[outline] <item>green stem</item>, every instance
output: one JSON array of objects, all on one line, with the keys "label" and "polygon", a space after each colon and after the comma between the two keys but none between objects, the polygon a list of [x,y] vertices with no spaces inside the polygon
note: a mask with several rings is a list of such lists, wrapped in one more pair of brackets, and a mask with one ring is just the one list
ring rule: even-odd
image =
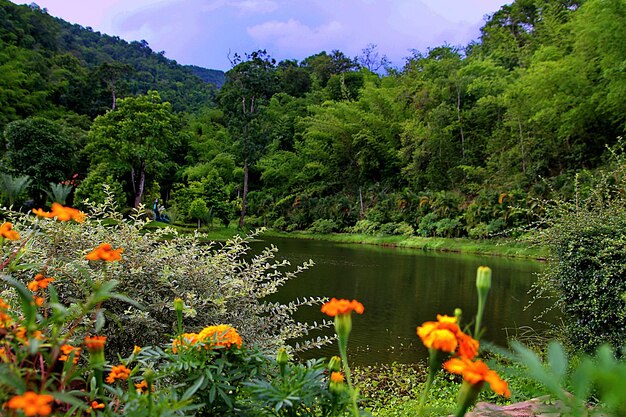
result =
[{"label": "green stem", "polygon": [[479,339],[480,337],[480,333],[482,324],[482,320],[484,313],[485,306],[485,302],[484,298],[479,295],[478,301],[478,305],[476,317],[475,329],[474,334],[474,338]]},{"label": "green stem", "polygon": [[427,399],[429,395],[429,392],[433,382],[435,374],[436,374],[437,370],[430,367],[428,376],[425,385],[422,390],[418,407],[418,416],[423,416],[423,409],[425,405]]},{"label": "green stem", "polygon": [[352,383],[351,372],[348,364],[347,351],[347,340],[343,340],[339,336],[339,349],[347,382],[350,393],[352,405],[352,410],[354,417],[359,417],[359,412],[357,404],[357,392],[354,387]]}]

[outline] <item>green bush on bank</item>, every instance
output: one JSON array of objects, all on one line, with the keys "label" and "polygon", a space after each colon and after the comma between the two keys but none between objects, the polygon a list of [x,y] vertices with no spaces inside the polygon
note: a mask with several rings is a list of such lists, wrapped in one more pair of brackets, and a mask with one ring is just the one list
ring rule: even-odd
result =
[{"label": "green bush on bank", "polygon": [[546,205],[548,227],[538,233],[536,240],[551,251],[551,259],[540,282],[539,296],[550,294],[555,296],[555,306],[563,312],[565,331],[563,339],[575,349],[591,353],[602,344],[609,343],[616,350],[620,349],[626,339],[626,278],[626,199],[622,193],[625,185],[626,159],[620,142],[612,151],[613,163],[609,170],[597,174],[593,180],[593,184],[577,185],[573,202],[554,201]]}]

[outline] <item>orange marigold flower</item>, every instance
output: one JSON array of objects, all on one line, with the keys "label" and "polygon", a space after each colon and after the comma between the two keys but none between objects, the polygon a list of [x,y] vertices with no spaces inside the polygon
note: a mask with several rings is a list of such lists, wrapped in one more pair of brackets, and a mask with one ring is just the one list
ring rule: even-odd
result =
[{"label": "orange marigold flower", "polygon": [[87,413],[91,413],[94,410],[100,409],[104,409],[105,408],[105,404],[104,403],[100,403],[94,400],[95,401],[92,401],[89,408],[87,409]]},{"label": "orange marigold flower", "polygon": [[5,363],[9,362],[8,350],[4,347],[0,347],[0,361],[5,362]]},{"label": "orange marigold flower", "polygon": [[462,375],[464,380],[473,385],[481,384],[484,382],[488,382],[492,390],[496,393],[510,398],[510,392],[507,383],[498,376],[496,372],[490,369],[485,363],[480,360],[472,361],[466,358],[460,357],[462,358],[453,358],[444,363],[444,368],[452,373]]},{"label": "orange marigold flower", "polygon": [[188,347],[193,345],[197,343],[199,339],[197,333],[184,333],[172,341],[172,353],[178,353],[178,346],[184,347]]},{"label": "orange marigold flower", "polygon": [[148,385],[146,380],[143,380],[143,381],[139,383],[135,383],[134,385],[136,389],[137,393],[146,393],[148,390]]},{"label": "orange marigold flower", "polygon": [[[29,343],[27,335],[27,331],[26,327],[22,326],[20,326],[15,329],[14,334],[17,340],[21,341],[24,345],[29,345]],[[33,331],[32,330],[30,337],[38,340],[42,340],[43,339],[43,335],[41,331],[37,330]]]},{"label": "orange marigold flower", "polygon": [[50,212],[47,212],[42,209],[33,209],[33,213],[40,217],[51,218],[56,218],[60,221],[66,221],[73,220],[79,222],[83,222],[86,214],[76,209],[69,207],[62,206],[62,205],[56,202],[52,204]]},{"label": "orange marigold flower", "polygon": [[60,349],[62,353],[59,357],[60,362],[61,361],[67,361],[73,352],[74,352],[73,363],[75,364],[78,362],[80,353],[82,349],[78,347],[75,347],[67,344],[63,344]]},{"label": "orange marigold flower", "polygon": [[0,227],[0,236],[10,240],[19,240],[20,238],[19,234],[14,230],[13,229],[13,225],[9,222],[4,222]]},{"label": "orange marigold flower", "polygon": [[0,328],[2,328],[6,327],[12,323],[12,318],[7,314],[10,307],[1,297],[0,300]]},{"label": "orange marigold flower", "polygon": [[479,342],[470,336],[464,333],[460,332],[457,334],[458,346],[458,354],[463,357],[472,360],[475,358],[478,353],[479,346]]},{"label": "orange marigold flower", "polygon": [[106,340],[106,336],[87,336],[84,340],[85,344],[90,352],[100,352],[104,350],[104,348]]},{"label": "orange marigold flower", "polygon": [[50,277],[46,277],[45,278],[43,274],[38,274],[33,278],[35,279],[28,284],[28,289],[34,292],[35,292],[40,289],[46,289],[49,284],[50,283],[55,281],[55,279]]},{"label": "orange marigold flower", "polygon": [[363,314],[364,308],[362,304],[356,300],[350,301],[346,299],[339,299],[333,298],[329,301],[322,305],[321,311],[329,316],[334,317],[334,316],[347,314],[353,311],[359,314]]},{"label": "orange marigold flower", "polygon": [[113,249],[111,245],[107,243],[102,243],[97,247],[86,255],[85,259],[95,261],[97,260],[110,261],[108,262],[121,260],[121,253],[124,249],[123,248]]},{"label": "orange marigold flower", "polygon": [[121,363],[120,365],[113,366],[106,380],[107,383],[110,384],[114,383],[117,380],[125,380],[129,378],[131,370]]},{"label": "orange marigold flower", "polygon": [[12,397],[7,403],[8,408],[15,410],[20,410],[27,416],[48,416],[52,411],[52,403],[54,399],[52,395],[44,394],[38,394],[32,391],[28,391],[21,395]]},{"label": "orange marigold flower", "polygon": [[50,218],[54,217],[54,215],[52,215],[52,213],[44,211],[43,209],[33,209],[32,212],[39,217]]},{"label": "orange marigold flower", "polygon": [[343,383],[344,381],[344,377],[342,373],[340,372],[332,372],[330,377],[330,381],[332,382],[339,383]]},{"label": "orange marigold flower", "polygon": [[235,329],[228,325],[218,325],[216,326],[209,326],[203,329],[198,335],[199,341],[208,342],[212,346],[222,346],[228,348],[235,344],[240,349],[242,345],[242,339]]},{"label": "orange marigold flower", "polygon": [[45,300],[43,297],[35,296],[33,297],[34,303],[37,307],[41,307],[43,304]]},{"label": "orange marigold flower", "polygon": [[429,321],[417,328],[417,333],[426,347],[451,353],[455,351],[458,345],[457,334],[462,333],[456,323],[456,317],[441,315],[437,315],[438,322]]}]

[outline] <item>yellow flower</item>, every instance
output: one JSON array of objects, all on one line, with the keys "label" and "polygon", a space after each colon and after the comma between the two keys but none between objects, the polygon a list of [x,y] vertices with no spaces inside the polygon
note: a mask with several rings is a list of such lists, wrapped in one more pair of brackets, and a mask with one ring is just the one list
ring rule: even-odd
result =
[{"label": "yellow flower", "polygon": [[444,368],[452,373],[462,375],[464,380],[475,386],[480,385],[485,382],[488,382],[492,390],[496,393],[510,398],[510,392],[507,383],[498,376],[496,372],[490,369],[484,362],[477,360],[474,362],[466,358],[460,357],[462,358],[453,358],[444,363]]},{"label": "yellow flower", "polygon": [[242,345],[242,339],[235,329],[228,325],[218,325],[216,326],[209,326],[203,329],[198,335],[199,341],[209,342],[211,347],[216,346],[222,346],[228,348],[236,344],[239,349]]},{"label": "yellow flower", "polygon": [[0,236],[10,240],[19,240],[20,238],[19,234],[15,231],[13,229],[13,225],[9,222],[4,222],[0,227]]},{"label": "yellow flower", "polygon": [[354,311],[359,314],[363,314],[364,308],[362,304],[356,300],[350,301],[346,299],[339,299],[333,298],[329,301],[322,305],[321,311],[329,316],[334,317],[338,315],[342,315],[350,313]]},{"label": "yellow flower", "polygon": [[54,399],[52,395],[44,394],[38,394],[32,391],[28,391],[21,395],[12,397],[7,403],[8,408],[15,410],[20,410],[27,416],[48,416],[52,411],[52,407],[51,405]]},{"label": "yellow flower", "polygon": [[139,346],[135,345],[133,349],[133,354],[138,354],[141,350],[142,348]]},{"label": "yellow flower", "polygon": [[123,248],[113,249],[111,245],[107,243],[102,243],[97,247],[85,256],[86,259],[94,261],[101,260],[109,262],[121,260],[121,253],[124,249]]},{"label": "yellow flower", "polygon": [[184,333],[172,341],[172,353],[178,353],[178,347],[184,348],[192,346],[198,342],[198,333]]},{"label": "yellow flower", "polygon": [[107,383],[110,384],[114,383],[117,380],[125,380],[129,378],[131,371],[125,365],[121,364],[119,365],[113,366],[106,380]]}]

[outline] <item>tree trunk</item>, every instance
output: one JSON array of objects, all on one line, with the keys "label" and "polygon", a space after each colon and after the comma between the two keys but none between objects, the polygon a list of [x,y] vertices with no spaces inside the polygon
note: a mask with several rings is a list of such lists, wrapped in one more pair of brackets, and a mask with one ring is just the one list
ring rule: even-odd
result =
[{"label": "tree trunk", "polygon": [[247,205],[248,183],[248,176],[249,172],[248,161],[247,158],[244,163],[244,180],[243,184],[242,203],[241,213],[239,223],[239,228],[243,228],[244,224]]},{"label": "tree trunk", "polygon": [[462,151],[462,159],[464,162],[465,158],[465,143],[464,132],[461,117],[461,94],[460,89],[457,85],[457,119],[459,124],[460,130],[461,139]]},{"label": "tree trunk", "polygon": [[134,208],[138,208],[143,196],[145,184],[145,168],[144,163],[142,163],[139,172],[139,178],[135,179],[135,172],[133,168],[131,172],[133,183],[133,189],[135,194],[134,203]]}]

